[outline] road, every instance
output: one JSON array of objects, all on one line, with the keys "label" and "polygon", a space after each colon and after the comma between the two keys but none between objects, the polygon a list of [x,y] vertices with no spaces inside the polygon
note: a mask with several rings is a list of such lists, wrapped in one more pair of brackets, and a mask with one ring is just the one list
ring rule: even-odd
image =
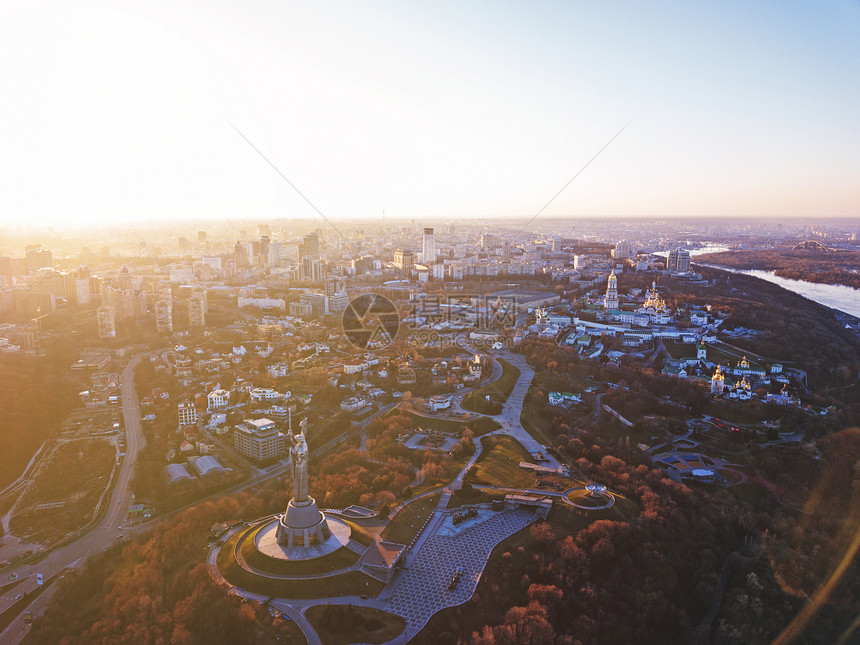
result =
[{"label": "road", "polygon": [[556,470],[562,465],[556,458],[549,454],[543,445],[523,428],[521,421],[521,416],[525,399],[534,376],[534,371],[521,354],[515,354],[506,350],[499,350],[495,354],[520,370],[520,375],[503,407],[501,414],[493,416],[502,426],[501,430],[492,434],[498,434],[503,433],[513,437],[534,457],[540,454],[546,457],[542,464]]},{"label": "road", "polygon": [[[96,526],[84,535],[68,544],[53,550],[42,561],[32,564],[23,564],[5,571],[4,575],[18,574],[24,581],[15,587],[16,593],[30,592],[36,588],[36,574],[41,573],[46,580],[66,569],[83,563],[90,555],[102,551],[124,535],[118,527],[124,523],[126,514],[132,499],[132,494],[129,486],[137,453],[145,443],[141,428],[139,404],[134,385],[134,369],[140,360],[139,356],[131,360],[122,372],[122,402],[126,440],[126,455],[122,460],[111,497],[105,497],[107,509]],[[0,635],[0,643],[17,645],[26,633],[22,612]],[[50,589],[27,608],[34,616],[44,611],[52,594]],[[0,604],[0,611],[5,610],[11,603],[4,601]]]}]

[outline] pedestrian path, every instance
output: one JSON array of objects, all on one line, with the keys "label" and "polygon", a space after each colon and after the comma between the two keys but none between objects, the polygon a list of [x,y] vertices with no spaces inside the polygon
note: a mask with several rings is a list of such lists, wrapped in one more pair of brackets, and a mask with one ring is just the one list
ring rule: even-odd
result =
[{"label": "pedestrian path", "polygon": [[[398,582],[384,609],[406,618],[408,631],[413,634],[420,630],[435,613],[446,607],[462,604],[472,597],[491,553],[498,543],[532,523],[537,517],[532,511],[518,508],[498,512],[488,519],[453,536],[434,534],[424,542],[402,579]],[[464,569],[459,583],[452,591],[447,588],[458,566]]]}]

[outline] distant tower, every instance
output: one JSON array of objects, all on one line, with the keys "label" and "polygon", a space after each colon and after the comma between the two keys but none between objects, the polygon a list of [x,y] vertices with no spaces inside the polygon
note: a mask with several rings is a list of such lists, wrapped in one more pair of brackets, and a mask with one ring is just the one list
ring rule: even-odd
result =
[{"label": "distant tower", "polygon": [[430,265],[435,264],[436,259],[436,255],[434,233],[434,229],[429,227],[424,228],[423,243],[423,253],[422,257],[424,265]]},{"label": "distant tower", "polygon": [[315,232],[305,235],[299,249],[300,258],[309,257],[320,259],[320,244],[319,237]]},{"label": "distant tower", "polygon": [[31,276],[35,276],[40,268],[51,268],[53,265],[52,252],[41,245],[30,245],[25,248],[25,254],[27,270],[27,274]]},{"label": "distant tower", "polygon": [[690,271],[691,259],[689,251],[679,247],[669,251],[667,259],[667,270],[685,273]]},{"label": "distant tower", "polygon": [[706,345],[702,342],[697,347],[697,359],[701,361],[707,361],[707,349]]},{"label": "distant tower", "polygon": [[189,311],[189,324],[193,327],[205,327],[206,299],[206,294],[201,290],[196,290],[190,297],[188,301]]},{"label": "distant tower", "polygon": [[619,309],[619,302],[617,288],[617,278],[613,270],[609,275],[607,289],[604,301],[604,310]]},{"label": "distant tower", "polygon": [[169,282],[163,282],[158,285],[158,298],[155,304],[156,328],[158,332],[173,332],[172,304],[172,297],[171,286]]},{"label": "distant tower", "polygon": [[100,339],[108,339],[116,337],[115,318],[115,309],[111,306],[102,306],[97,309],[97,314],[98,334]]},{"label": "distant tower", "polygon": [[711,393],[714,395],[719,395],[723,394],[725,382],[725,380],[721,370],[721,367],[718,365],[712,377],[711,382]]},{"label": "distant tower", "polygon": [[268,234],[261,237],[259,245],[260,245],[260,264],[264,265],[268,264],[269,257],[271,244]]},{"label": "distant tower", "polygon": [[73,282],[73,290],[75,299],[79,305],[88,305],[91,301],[91,275],[88,267],[82,266],[70,276]]}]

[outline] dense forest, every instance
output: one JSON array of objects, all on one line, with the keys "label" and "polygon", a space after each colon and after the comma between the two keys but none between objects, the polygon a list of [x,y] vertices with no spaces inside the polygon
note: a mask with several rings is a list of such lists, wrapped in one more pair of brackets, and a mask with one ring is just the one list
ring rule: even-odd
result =
[{"label": "dense forest", "polygon": [[856,559],[852,561],[852,540],[860,526],[860,431],[854,429],[820,440],[821,460],[794,448],[763,457],[761,467],[776,477],[791,468],[791,485],[805,493],[803,510],[785,509],[760,486],[736,496],[731,490],[692,488],[668,480],[658,471],[594,451],[576,463],[583,472],[639,504],[642,510],[637,517],[598,520],[580,529],[582,521],[573,510],[556,509],[547,523],[536,524],[497,547],[472,601],[437,614],[414,642],[418,644],[531,645],[628,643],[675,644],[690,640],[714,603],[724,562],[727,584],[721,607],[712,624],[704,627],[720,645],[771,643],[829,579],[834,586],[799,631],[803,643],[833,643],[849,631],[860,599],[860,573]]},{"label": "dense forest", "polygon": [[772,271],[780,277],[818,283],[844,285],[860,289],[860,250],[843,250],[829,251],[793,249],[772,249],[770,250],[743,250],[703,254],[696,257],[696,262],[724,266],[743,270],[752,269]]}]

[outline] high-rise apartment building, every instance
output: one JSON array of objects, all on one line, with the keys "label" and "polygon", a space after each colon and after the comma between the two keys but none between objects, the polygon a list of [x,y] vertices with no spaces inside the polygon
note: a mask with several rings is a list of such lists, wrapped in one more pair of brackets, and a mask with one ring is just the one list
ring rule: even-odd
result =
[{"label": "high-rise apartment building", "polygon": [[329,310],[333,313],[337,313],[345,311],[349,304],[350,299],[346,291],[342,290],[329,296]]},{"label": "high-rise apartment building", "polygon": [[159,332],[173,332],[172,304],[169,300],[158,299],[155,304],[156,330]]},{"label": "high-rise apartment building", "polygon": [[317,283],[323,282],[324,274],[322,262],[317,258],[310,256],[306,256],[302,258],[301,269],[301,279],[307,281]]},{"label": "high-rise apartment building", "polygon": [[667,270],[685,273],[690,271],[691,261],[691,257],[688,250],[680,248],[677,248],[669,251],[667,261]]},{"label": "high-rise apartment building", "polygon": [[480,245],[482,249],[488,249],[495,248],[498,244],[498,237],[492,234],[486,233],[482,233],[480,240]]},{"label": "high-rise apartment building", "polygon": [[81,267],[71,274],[71,280],[73,287],[72,293],[68,293],[69,297],[74,298],[78,305],[87,305],[91,304],[91,291],[92,277],[88,267]]},{"label": "high-rise apartment building", "polygon": [[310,233],[305,235],[299,249],[299,254],[301,258],[307,257],[318,258],[320,257],[320,249],[319,236],[315,233]]},{"label": "high-rise apartment building", "polygon": [[25,248],[25,254],[27,273],[32,276],[36,275],[41,268],[51,268],[53,264],[52,252],[41,245],[30,245]]},{"label": "high-rise apartment building", "polygon": [[172,302],[172,294],[170,282],[162,282],[158,284],[157,293],[157,299],[155,305],[156,326],[157,332],[173,332]]},{"label": "high-rise apartment building", "polygon": [[300,302],[310,305],[312,313],[317,316],[328,314],[330,310],[329,307],[329,297],[320,291],[308,291],[300,294]]},{"label": "high-rise apartment building", "polygon": [[630,241],[622,240],[616,243],[615,248],[611,252],[612,258],[619,259],[629,258],[634,256],[634,250],[633,245]]},{"label": "high-rise apartment building", "polygon": [[435,263],[436,259],[435,239],[434,234],[434,229],[430,227],[424,228],[422,252],[422,257],[424,265],[431,265]]},{"label": "high-rise apartment building", "polygon": [[403,272],[406,277],[411,277],[414,271],[414,256],[412,252],[407,250],[399,250],[394,252],[394,265]]},{"label": "high-rise apartment building", "polygon": [[115,310],[113,306],[104,305],[97,308],[97,318],[98,334],[100,339],[110,339],[116,337]]},{"label": "high-rise apartment building", "polygon": [[325,282],[325,291],[326,295],[331,296],[339,292],[344,291],[345,285],[343,278],[335,276],[333,277],[329,277]]},{"label": "high-rise apartment building", "polygon": [[261,236],[259,244],[259,251],[260,263],[264,265],[269,263],[270,246],[271,244],[270,239],[268,235],[263,235],[265,236]]},{"label": "high-rise apartment building", "polygon": [[278,431],[274,421],[264,418],[248,419],[235,426],[234,433],[234,448],[240,453],[258,463],[269,462],[284,456],[286,445],[284,434]]},{"label": "high-rise apartment building", "polygon": [[188,299],[189,315],[189,324],[193,327],[205,327],[206,301],[206,295],[204,291],[200,290],[196,290]]}]

